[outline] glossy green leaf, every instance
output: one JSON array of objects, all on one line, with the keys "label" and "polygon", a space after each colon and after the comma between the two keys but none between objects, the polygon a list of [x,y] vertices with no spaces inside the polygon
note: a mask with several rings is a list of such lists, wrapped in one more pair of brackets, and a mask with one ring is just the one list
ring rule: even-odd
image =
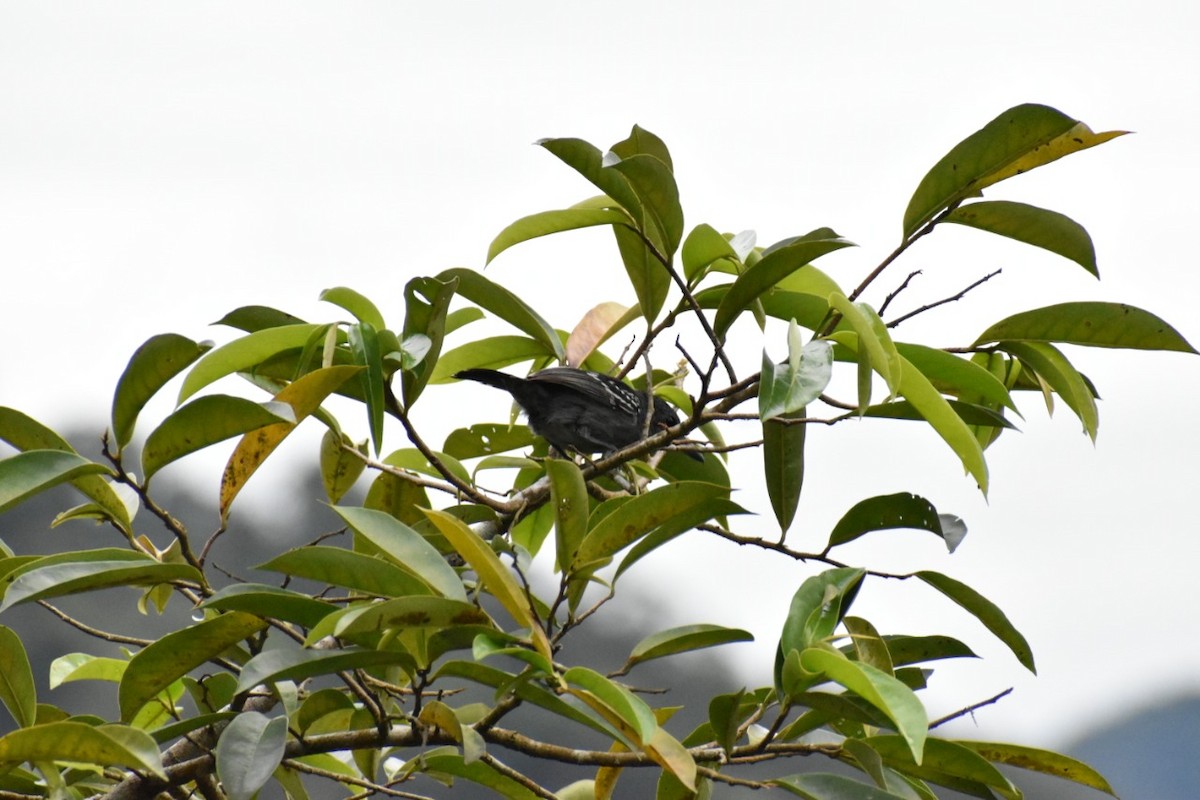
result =
[{"label": "glossy green leaf", "polygon": [[269,328],[293,325],[306,324],[304,320],[289,313],[270,307],[258,305],[250,305],[236,308],[212,324],[229,326],[250,333]]},{"label": "glossy green leaf", "polygon": [[[713,489],[708,499],[671,518],[637,541],[622,560],[613,577],[614,582],[640,560],[644,557],[678,536],[692,529],[701,523],[735,514],[746,514],[748,511],[725,497],[718,496],[728,491],[727,486],[708,484]],[[689,464],[695,463],[687,459]]]},{"label": "glossy green leaf", "polygon": [[681,259],[685,278],[692,286],[705,275],[715,262],[723,260],[731,264],[740,264],[741,260],[728,239],[708,224],[700,224],[691,230],[684,240],[681,252]]},{"label": "glossy green leaf", "polygon": [[1031,672],[1036,673],[1032,651],[1026,639],[1011,623],[1001,609],[974,589],[945,575],[930,571],[920,571],[913,575],[942,593],[973,615],[1011,650],[1021,664]]},{"label": "glossy green leaf", "polygon": [[537,440],[526,425],[507,425],[491,423],[484,423],[454,430],[447,438],[443,446],[444,452],[458,459],[467,459],[501,453],[534,446]]},{"label": "glossy green leaf", "polygon": [[648,743],[658,726],[653,712],[646,703],[626,688],[587,667],[570,667],[562,676],[570,692],[611,723],[633,732],[635,745]]},{"label": "glossy green leaf", "polygon": [[136,350],[118,380],[112,404],[112,430],[119,450],[124,448],[132,438],[137,417],[147,402],[171,379],[189,366],[212,347],[211,342],[197,343],[181,335],[170,333],[152,336]]},{"label": "glossy green leaf", "polygon": [[525,592],[512,573],[500,560],[494,551],[479,536],[460,520],[443,511],[427,510],[426,515],[476,573],[482,586],[496,598],[517,623],[529,629],[531,642],[538,653],[547,659],[552,657],[550,643]]},{"label": "glossy green leaf", "polygon": [[828,640],[839,622],[848,611],[866,573],[862,568],[833,568],[806,579],[793,596],[780,638],[775,669],[776,690],[782,690],[781,677],[782,660],[792,652],[799,652]]},{"label": "glossy green leaf", "polygon": [[764,420],[802,412],[808,404],[817,399],[827,386],[832,376],[833,353],[831,342],[823,339],[813,340],[801,346],[797,327],[793,320],[788,337],[789,359],[778,364],[773,363],[764,349],[758,398],[760,418]]},{"label": "glossy green leaf", "polygon": [[926,499],[910,493],[898,493],[889,495],[873,497],[859,502],[841,518],[830,535],[826,548],[826,552],[833,547],[844,544],[872,531],[902,528],[927,530],[941,536],[942,531],[937,509]]},{"label": "glossy green leaf", "polygon": [[788,776],[770,780],[771,784],[807,800],[911,800],[911,796],[895,794],[841,775],[814,772]]},{"label": "glossy green leaf", "polygon": [[1087,434],[1094,441],[1098,432],[1099,418],[1092,387],[1061,352],[1051,344],[1040,342],[1019,342],[1001,341],[999,348],[1017,357],[1028,367],[1034,370],[1066,403],[1079,418]]},{"label": "glossy green leaf", "polygon": [[808,671],[821,674],[853,692],[884,713],[895,725],[914,761],[920,765],[925,747],[929,723],[924,707],[913,691],[892,676],[865,663],[851,661],[835,650],[814,647],[801,651],[801,664]]},{"label": "glossy green leaf", "polygon": [[631,153],[614,160],[607,158],[605,169],[615,170],[624,176],[641,202],[646,218],[638,225],[660,248],[660,253],[670,260],[678,248],[683,235],[684,220],[677,185],[670,166],[657,156],[644,153]]},{"label": "glossy green leaf", "polygon": [[559,569],[565,571],[572,563],[574,556],[588,531],[589,501],[586,484],[581,471],[574,462],[563,459],[548,459],[545,463],[546,472],[550,483],[551,501],[555,516],[556,546],[556,558]]},{"label": "glossy green leaf", "polygon": [[353,486],[366,468],[366,462],[360,457],[347,450],[352,449],[362,456],[366,455],[366,441],[363,442],[361,448],[342,432],[331,428],[326,430],[322,437],[319,449],[319,464],[323,486],[330,503],[337,504]]},{"label": "glossy green leaf", "polygon": [[1057,342],[1099,347],[1175,351],[1193,353],[1198,352],[1172,326],[1149,312],[1126,304],[1102,302],[1070,302],[1053,305],[1016,314],[993,325],[977,338],[976,344],[1010,340]]},{"label": "glossy green leaf", "polygon": [[385,410],[385,382],[377,329],[365,322],[350,327],[347,332],[355,363],[365,368],[360,375],[368,419],[370,434],[376,456],[381,451]]},{"label": "glossy green leaf", "polygon": [[134,655],[123,675],[118,694],[121,717],[126,723],[146,704],[173,682],[243,640],[264,629],[268,624],[258,616],[239,612],[230,612],[165,635]]},{"label": "glossy green leaf", "polygon": [[333,629],[336,636],[343,637],[395,628],[442,628],[463,625],[491,625],[491,621],[487,614],[477,606],[467,602],[426,595],[401,597],[355,609],[355,613],[342,615]]},{"label": "glossy green leaf", "polygon": [[904,238],[910,237],[939,213],[971,197],[980,196],[983,189],[1005,179],[1122,135],[1122,130],[1095,134],[1086,125],[1044,105],[1024,104],[1007,110],[954,147],[925,175],[911,199],[904,215]]},{"label": "glossy green leaf", "polygon": [[110,475],[111,471],[103,465],[91,461],[75,453],[53,449],[27,450],[0,460],[0,511],[6,510],[51,487],[87,476]]},{"label": "glossy green leaf", "polygon": [[[225,587],[209,597],[201,604],[202,608],[224,611],[237,611],[253,614],[262,619],[274,619],[292,622],[310,629],[324,617],[337,610],[338,606],[292,590],[257,583],[237,583]],[[383,564],[378,559],[373,562]],[[399,572],[396,568],[387,566]]]},{"label": "glossy green leaf", "polygon": [[494,238],[489,247],[485,264],[489,263],[503,251],[517,244],[543,236],[564,231],[602,225],[628,225],[632,222],[628,214],[621,210],[608,208],[567,208],[536,213],[517,220],[506,227]]},{"label": "glossy green leaf", "polygon": [[940,392],[960,397],[972,396],[1000,407],[1006,407],[1018,411],[1004,383],[989,371],[969,359],[941,350],[920,345],[897,342],[895,346],[899,354],[923,374]]},{"label": "glossy green leaf", "polygon": [[260,653],[247,662],[239,676],[236,692],[241,693],[261,684],[282,681],[298,681],[315,676],[332,674],[344,670],[360,669],[378,666],[399,666],[407,671],[414,671],[415,665],[412,656],[405,652],[349,648],[338,650],[283,649],[279,648]]},{"label": "glossy green leaf", "polygon": [[382,314],[374,303],[368,298],[356,291],[347,287],[334,287],[323,291],[320,295],[319,299],[336,305],[350,312],[358,322],[368,324],[378,331],[384,330],[386,326]]},{"label": "glossy green leaf", "polygon": [[746,696],[744,688],[733,694],[717,695],[711,699],[708,706],[708,723],[716,741],[727,754],[737,745],[738,731],[744,717],[742,709],[744,700]]},{"label": "glossy green leaf", "polygon": [[222,521],[226,520],[233,501],[249,479],[302,420],[317,411],[323,401],[352,377],[363,370],[357,366],[344,365],[322,368],[306,374],[286,386],[275,395],[273,402],[288,404],[295,421],[282,421],[259,428],[241,438],[227,462],[222,476],[218,508]]},{"label": "glossy green leaf", "polygon": [[36,719],[37,698],[31,665],[22,642],[14,630],[0,624],[0,699],[8,709],[19,727],[30,727]]},{"label": "glossy green leaf", "polygon": [[436,593],[444,597],[465,602],[467,598],[461,578],[426,538],[405,524],[385,513],[359,507],[333,507],[334,511],[355,531],[366,538],[399,566],[420,580]]},{"label": "glossy green leaf", "polygon": [[1015,800],[1021,797],[1021,793],[1003,773],[985,759],[968,748],[954,742],[940,739],[928,739],[923,759],[914,759],[900,736],[886,735],[866,737],[865,742],[883,757],[886,763],[910,775],[954,788],[960,780],[991,788],[1004,797]]},{"label": "glossy green leaf", "polygon": [[[984,406],[953,399],[947,399],[948,406],[963,422],[970,426],[1016,430],[1016,426],[1000,412]],[[925,416],[910,402],[905,399],[882,404],[869,406],[862,411],[862,417],[921,421],[925,421]]]},{"label": "glossy green leaf", "polygon": [[753,635],[745,630],[709,624],[696,624],[676,627],[647,636],[634,647],[625,665],[626,669],[640,663],[667,656],[743,641],[753,641]]},{"label": "glossy green leaf", "polygon": [[829,228],[820,228],[800,237],[796,237],[782,246],[777,246],[766,253],[762,259],[739,276],[720,301],[713,325],[717,335],[723,338],[740,313],[762,294],[818,257],[853,244],[839,236]]},{"label": "glossy green leaf", "polygon": [[805,463],[804,449],[808,424],[787,424],[787,420],[804,419],[806,411],[802,409],[792,414],[785,414],[762,423],[763,439],[762,448],[765,482],[771,504],[781,531],[786,533],[794,518],[803,484]]},{"label": "glossy green leaf", "polygon": [[671,284],[669,274],[660,259],[663,255],[660,249],[656,249],[646,242],[637,231],[626,227],[613,227],[613,233],[626,273],[638,301],[637,306],[648,323],[656,319],[664,306]]},{"label": "glossy green leaf", "polygon": [[285,403],[271,402],[260,404],[244,398],[226,395],[205,395],[183,406],[166,418],[147,438],[141,455],[144,477],[146,481],[163,467],[191,453],[238,435],[279,423],[294,424],[296,419],[292,407]]},{"label": "glossy green leaf", "polygon": [[890,396],[897,395],[902,376],[903,366],[898,352],[878,314],[868,304],[852,302],[839,292],[829,295],[829,305],[842,315],[843,322],[856,334],[853,338],[835,335],[835,339],[857,352],[859,364],[865,357],[872,369],[881,376],[888,385]]},{"label": "glossy green leaf", "polygon": [[840,651],[848,655],[853,654],[855,660],[873,667],[888,675],[895,675],[894,664],[886,642],[869,620],[854,616],[848,615],[841,620],[850,637],[850,653],[845,650]]},{"label": "glossy green leaf", "polygon": [[286,552],[258,567],[264,569],[354,590],[368,595],[381,597],[428,593],[430,587],[416,575],[381,557],[368,555],[337,547],[316,545],[297,548]]},{"label": "glossy green leaf", "polygon": [[961,740],[955,740],[956,744],[971,750],[991,762],[1056,776],[1116,796],[1113,789],[1100,773],[1084,763],[1064,755],[1046,750],[1010,744]]},{"label": "glossy green leaf", "polygon": [[411,369],[404,369],[401,374],[401,396],[406,407],[412,406],[423,391],[433,373],[439,359],[447,330],[448,309],[459,283],[457,278],[451,276],[444,279],[440,276],[436,278],[421,277],[412,279],[406,284],[404,292],[406,315],[403,329],[404,339],[420,334],[429,339],[429,349],[422,361]]},{"label": "glossy green leaf", "polygon": [[604,154],[593,145],[580,139],[570,138],[551,138],[542,140],[537,143],[580,174],[602,192],[622,207],[636,223],[645,220],[645,213],[641,201],[626,177],[619,172],[604,166]]},{"label": "glossy green leaf", "polygon": [[157,747],[150,735],[138,730],[118,725],[94,726],[76,721],[61,721],[19,729],[0,738],[0,763],[43,762],[65,761],[96,765],[101,767],[122,766],[145,771],[165,780],[165,775]]},{"label": "glossy green leaf", "polygon": [[238,372],[245,371],[286,351],[302,349],[313,333],[324,330],[324,326],[317,324],[297,324],[263,329],[237,339],[209,352],[200,359],[186,376],[176,402],[181,404],[201,389],[221,378]]},{"label": "glossy green leaf", "polygon": [[976,481],[982,493],[986,496],[988,485],[988,473],[981,446],[968,426],[922,373],[901,356],[901,373],[899,392],[930,424],[961,460],[965,469]]},{"label": "glossy green leaf", "polygon": [[954,658],[977,658],[976,654],[962,642],[951,637],[938,635],[921,636],[889,635],[884,637],[895,666],[901,666],[935,660]]},{"label": "glossy green leaf", "polygon": [[451,381],[456,373],[462,370],[481,367],[499,369],[516,363],[554,357],[555,353],[538,340],[523,336],[507,335],[480,339],[450,350],[443,354],[430,378],[431,383],[446,383]]},{"label": "glossy green leaf", "polygon": [[497,316],[546,346],[560,363],[565,361],[565,352],[557,331],[528,305],[516,295],[472,270],[464,268],[448,269],[439,274],[438,279],[444,281],[457,280],[457,294]]},{"label": "glossy green leaf", "polygon": [[147,557],[139,557],[135,559],[112,561],[83,561],[60,563],[47,566],[38,566],[20,575],[9,586],[0,605],[0,611],[21,603],[117,586],[147,586],[178,581],[197,583],[202,581],[200,573],[191,565],[159,562]]},{"label": "glossy green leaf", "polygon": [[981,201],[958,207],[946,217],[945,221],[979,229],[1045,249],[1075,262],[1099,278],[1093,243],[1085,228],[1066,216],[1056,212],[1021,203],[1009,201]]},{"label": "glossy green leaf", "polygon": [[542,795],[536,794],[523,784],[500,772],[486,761],[478,760],[468,764],[461,754],[444,750],[437,750],[422,755],[418,765],[420,771],[437,776],[451,776],[475,783],[494,792],[494,796],[512,800],[538,800]]},{"label": "glossy green leaf", "polygon": [[251,711],[240,713],[222,732],[215,751],[217,775],[225,794],[232,800],[252,800],[270,779],[283,758],[287,737],[287,717],[269,718],[260,713]]},{"label": "glossy green leaf", "polygon": [[[127,533],[130,529],[132,517],[138,507],[136,498],[125,488],[114,485],[100,475],[83,475],[71,481],[74,487],[93,501],[96,507],[87,511],[93,518],[110,520]],[[65,438],[36,420],[17,410],[0,406],[0,438],[20,451],[41,450],[55,450],[74,453],[74,449]]]}]

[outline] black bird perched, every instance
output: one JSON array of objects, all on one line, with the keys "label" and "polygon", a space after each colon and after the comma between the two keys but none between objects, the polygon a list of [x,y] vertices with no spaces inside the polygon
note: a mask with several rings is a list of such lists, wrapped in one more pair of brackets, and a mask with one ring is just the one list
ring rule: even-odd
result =
[{"label": "black bird perched", "polygon": [[[531,429],[561,452],[610,453],[642,439],[646,412],[646,394],[604,374],[570,367],[552,367],[522,378],[491,369],[477,368],[460,371],[453,377],[479,382],[507,391],[525,412]],[[651,433],[678,424],[680,420],[675,409],[661,398],[655,396],[650,428]],[[700,453],[688,452],[689,456],[702,461]]]}]

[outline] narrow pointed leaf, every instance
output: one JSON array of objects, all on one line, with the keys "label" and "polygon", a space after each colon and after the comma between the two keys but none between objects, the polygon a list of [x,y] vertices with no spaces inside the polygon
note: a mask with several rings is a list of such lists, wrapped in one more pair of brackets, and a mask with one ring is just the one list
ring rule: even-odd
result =
[{"label": "narrow pointed leaf", "polygon": [[386,326],[382,314],[372,301],[358,292],[347,287],[334,287],[323,291],[318,299],[337,305],[350,312],[359,322],[368,324],[378,331],[384,330]]},{"label": "narrow pointed leaf", "polygon": [[997,407],[1006,407],[1016,412],[1016,407],[1004,383],[989,371],[969,359],[941,350],[920,345],[896,342],[897,352],[917,369],[921,371],[940,392],[960,397],[967,395],[990,403]]},{"label": "narrow pointed leaf", "polygon": [[846,543],[872,531],[902,528],[927,530],[941,536],[942,531],[937,509],[926,499],[910,493],[898,493],[890,495],[879,496],[860,501],[841,518],[831,533],[826,549]]},{"label": "narrow pointed leaf", "polygon": [[626,668],[653,659],[736,642],[753,641],[753,635],[744,630],[709,624],[697,624],[676,627],[650,635],[639,642],[633,649],[627,661]]},{"label": "narrow pointed leaf", "polygon": [[556,546],[556,557],[559,568],[565,572],[571,565],[574,556],[587,533],[589,509],[589,501],[586,485],[581,471],[574,462],[563,459],[548,459],[545,463],[546,472],[550,483],[551,501],[555,516]]},{"label": "narrow pointed leaf", "polygon": [[103,465],[91,461],[73,452],[50,449],[46,450],[29,450],[0,460],[0,511],[16,506],[30,497],[59,484],[88,476],[108,475],[112,472]]},{"label": "narrow pointed leaf", "polygon": [[145,404],[171,379],[190,365],[211,348],[211,343],[197,343],[181,335],[169,333],[153,336],[135,351],[118,381],[112,404],[112,418],[113,434],[119,450],[124,448],[132,438],[137,418]]},{"label": "narrow pointed leaf", "polygon": [[565,352],[557,331],[527,304],[513,293],[470,269],[456,268],[439,273],[438,279],[444,281],[457,280],[456,293],[507,322],[543,344],[553,353],[558,361],[565,362]]},{"label": "narrow pointed leaf", "polygon": [[146,480],[167,465],[191,453],[238,435],[279,423],[295,424],[295,415],[290,405],[275,402],[260,404],[244,398],[225,395],[206,395],[183,406],[169,416],[149,434],[142,452],[142,469]]},{"label": "narrow pointed leaf", "polygon": [[1088,346],[1145,350],[1163,350],[1193,353],[1198,352],[1172,326],[1149,312],[1125,304],[1101,302],[1069,302],[1019,313],[994,324],[978,337],[976,344],[1012,340],[1068,343]]},{"label": "narrow pointed leaf", "polygon": [[1093,243],[1085,228],[1070,218],[1057,212],[1013,201],[981,201],[958,207],[946,217],[945,221],[960,224],[1006,237],[1047,250],[1075,262],[1095,276],[1099,277]]},{"label": "narrow pointed leaf", "polygon": [[326,650],[289,649],[266,650],[247,662],[238,678],[236,692],[241,693],[261,684],[287,680],[298,681],[315,676],[332,674],[344,670],[395,665],[409,671],[415,670],[415,663],[408,653],[397,651],[386,651],[351,648],[330,651]]},{"label": "narrow pointed leaf", "polygon": [[915,572],[915,576],[942,593],[973,615],[1011,650],[1021,664],[1032,673],[1036,673],[1032,651],[1026,639],[1013,625],[1001,609],[974,589],[943,574],[930,571]]},{"label": "narrow pointed leaf", "polygon": [[669,261],[676,251],[682,238],[684,222],[677,185],[670,167],[656,156],[643,153],[638,153],[620,157],[606,167],[622,174],[641,202],[646,217],[640,227],[659,248],[661,254]]},{"label": "narrow pointed leaf", "polygon": [[8,627],[0,626],[0,699],[8,709],[19,727],[32,726],[36,718],[37,701],[35,685],[31,666],[23,644],[15,632]]},{"label": "narrow pointed leaf", "polygon": [[262,619],[275,619],[289,621],[307,628],[313,627],[324,617],[339,609],[336,605],[291,590],[263,584],[239,583],[227,586],[208,598],[201,604],[201,608],[229,611],[239,611],[254,615]]},{"label": "narrow pointed leaf", "polygon": [[570,138],[542,139],[537,143],[574,169],[594,186],[622,207],[634,221],[641,221],[644,217],[642,204],[626,177],[620,173],[604,167],[604,154],[593,145],[580,139]]},{"label": "narrow pointed leaf", "polygon": [[502,563],[497,555],[479,536],[460,520],[443,511],[425,510],[426,515],[476,573],[482,585],[494,596],[517,623],[529,629],[531,642],[537,652],[549,660],[552,656],[550,643],[525,592],[519,584],[511,571]]},{"label": "narrow pointed leaf", "polygon": [[911,795],[898,795],[845,776],[828,773],[805,773],[773,779],[770,783],[807,800],[911,800]]},{"label": "narrow pointed leaf", "polygon": [[981,446],[967,425],[924,375],[901,356],[901,375],[899,391],[930,424],[961,460],[965,469],[976,481],[981,491],[986,496],[988,488],[988,473]]},{"label": "narrow pointed leaf", "polygon": [[371,439],[377,456],[382,446],[384,416],[385,412],[385,383],[378,335],[378,331],[368,323],[363,322],[350,327],[347,332],[351,348],[354,354],[355,363],[365,368],[360,375],[365,402]]},{"label": "narrow pointed leaf", "polygon": [[333,507],[334,511],[355,531],[365,537],[402,568],[420,580],[440,596],[465,602],[467,598],[461,579],[437,549],[432,546],[424,536],[398,520],[385,513],[359,507]]},{"label": "narrow pointed leaf", "polygon": [[999,346],[1005,351],[1017,357],[1027,366],[1033,369],[1066,403],[1079,418],[1087,434],[1094,441],[1098,431],[1099,419],[1093,390],[1087,381],[1074,367],[1061,351],[1050,344],[1041,342],[1016,342],[1002,341]]},{"label": "narrow pointed leaf", "polygon": [[955,744],[968,748],[991,762],[1056,776],[1116,796],[1113,789],[1101,774],[1083,762],[1055,752],[1012,744],[957,740]]},{"label": "narrow pointed leaf", "polygon": [[648,323],[656,319],[664,304],[670,287],[670,277],[662,262],[665,257],[661,251],[646,242],[636,230],[626,227],[614,227],[612,231],[628,278],[638,300],[637,307]]},{"label": "narrow pointed leaf", "polygon": [[929,739],[923,759],[914,760],[901,737],[887,734],[868,737],[864,741],[883,757],[886,763],[914,776],[953,787],[955,781],[965,781],[989,787],[1010,800],[1019,800],[1021,793],[1003,773],[978,754],[958,743],[940,739]]},{"label": "narrow pointed leaf", "polygon": [[133,656],[122,677],[118,694],[122,721],[128,722],[148,702],[175,681],[241,641],[264,629],[267,623],[258,616],[239,612],[231,612],[165,635]]},{"label": "narrow pointed leaf", "polygon": [[296,324],[267,328],[244,336],[207,353],[191,370],[185,378],[177,400],[181,404],[201,389],[222,377],[246,370],[286,351],[302,349],[314,333],[325,328],[321,324]]},{"label": "narrow pointed leaf", "polygon": [[781,531],[786,532],[790,527],[797,509],[804,479],[804,451],[807,429],[807,424],[785,424],[785,420],[803,419],[806,413],[803,409],[793,414],[781,415],[774,419],[762,422],[763,440],[763,458],[765,482],[771,504]]},{"label": "narrow pointed leaf", "polygon": [[215,751],[217,774],[224,792],[232,800],[251,800],[270,779],[283,758],[287,737],[287,717],[269,718],[259,712],[242,712],[222,732]]},{"label": "narrow pointed leaf", "polygon": [[635,736],[635,744],[647,744],[658,727],[653,712],[646,703],[627,689],[591,669],[584,667],[572,667],[563,674],[563,679],[569,686],[572,693],[608,720],[632,731]]},{"label": "narrow pointed leaf", "polygon": [[[708,501],[727,495],[727,491],[713,485],[689,481],[669,484],[611,506],[601,506],[593,516],[590,529],[570,562],[576,567],[583,567],[607,559],[647,533],[678,518],[687,518],[690,527],[711,518],[697,519],[689,513],[700,508],[709,509]],[[609,507],[616,509],[601,517]]]},{"label": "narrow pointed leaf", "polygon": [[464,625],[491,626],[491,621],[486,612],[471,603],[434,596],[407,596],[369,605],[355,613],[341,617],[335,626],[334,633],[340,637],[395,628],[444,628]]},{"label": "narrow pointed leaf", "polygon": [[294,422],[283,421],[260,428],[243,437],[228,460],[222,477],[219,500],[219,512],[222,520],[226,520],[232,502],[245,484],[267,458],[297,426],[302,420],[317,410],[322,402],[350,378],[361,371],[362,367],[345,365],[319,369],[305,375],[283,388],[273,399],[278,403],[287,403],[291,408],[295,418]]},{"label": "narrow pointed leaf", "polygon": [[983,189],[1001,180],[1051,162],[1071,153],[1097,145],[1124,133],[1119,130],[1096,135],[1085,125],[1050,107],[1026,103],[1009,109],[951,149],[924,177],[912,197],[904,216],[904,235],[906,239],[941,212],[967,198],[980,195]]},{"label": "narrow pointed leaf", "polygon": [[165,775],[157,747],[149,735],[141,731],[118,725],[94,726],[80,722],[60,721],[21,729],[0,737],[0,763],[70,761],[106,767],[121,766],[147,771],[165,780]]},{"label": "narrow pointed leaf", "polygon": [[140,557],[136,559],[113,561],[87,561],[62,563],[34,568],[18,576],[5,591],[0,611],[21,603],[117,586],[150,586],[178,581],[201,584],[201,575],[194,567],[185,564],[161,563],[148,557]]},{"label": "narrow pointed leaf", "polygon": [[541,212],[518,219],[502,230],[490,244],[485,263],[489,263],[503,251],[519,243],[543,236],[564,231],[602,225],[628,225],[632,222],[628,214],[618,209],[604,208],[570,208]]},{"label": "narrow pointed leaf", "polygon": [[429,341],[429,349],[423,359],[411,369],[404,369],[401,374],[401,393],[405,407],[411,407],[421,394],[431,377],[440,357],[445,335],[447,331],[448,310],[459,281],[452,276],[447,279],[422,277],[410,280],[405,287],[404,293],[406,312],[403,330],[403,335],[406,340],[415,335],[424,335]]}]

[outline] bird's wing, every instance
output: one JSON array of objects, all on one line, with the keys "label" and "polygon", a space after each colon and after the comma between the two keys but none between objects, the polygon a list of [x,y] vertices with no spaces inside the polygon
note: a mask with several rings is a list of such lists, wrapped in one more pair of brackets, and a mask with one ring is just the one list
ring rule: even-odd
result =
[{"label": "bird's wing", "polygon": [[641,406],[636,391],[617,380],[593,372],[567,367],[552,367],[529,376],[530,381],[552,384],[573,390],[596,402],[632,415],[639,415]]}]

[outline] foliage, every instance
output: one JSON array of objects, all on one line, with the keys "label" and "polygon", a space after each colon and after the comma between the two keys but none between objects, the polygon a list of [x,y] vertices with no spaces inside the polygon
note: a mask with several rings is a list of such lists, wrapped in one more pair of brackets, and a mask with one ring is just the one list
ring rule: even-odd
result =
[{"label": "foliage", "polygon": [[[306,797],[299,775],[320,775],[355,792],[377,788],[421,798],[456,780],[481,784],[506,797],[612,797],[623,770],[658,769],[660,798],[708,797],[716,784],[739,783],[809,798],[931,798],[937,785],[984,797],[1020,795],[996,763],[1043,771],[1109,792],[1104,779],[1082,763],[1031,747],[940,738],[920,699],[931,661],[974,655],[952,637],[885,634],[850,612],[857,596],[883,579],[924,583],[981,621],[1032,672],[1031,646],[999,608],[968,585],[935,571],[893,576],[836,561],[834,549],[873,532],[903,527],[933,532],[954,548],[967,531],[962,521],[909,492],[864,499],[847,511],[820,552],[798,552],[785,542],[804,487],[806,428],[866,416],[916,421],[933,429],[984,494],[989,486],[985,449],[1009,428],[1022,392],[1060,397],[1094,439],[1098,425],[1095,389],[1059,344],[1196,352],[1175,330],[1150,313],[1118,303],[1064,303],[1014,314],[987,327],[973,344],[940,348],[893,338],[898,323],[965,294],[888,317],[898,289],[874,306],[859,298],[916,241],[950,222],[1042,247],[1099,275],[1088,233],[1063,214],[1020,203],[978,199],[994,183],[1112,139],[1049,107],[1026,105],[1008,110],[951,150],[921,181],[903,217],[903,238],[896,250],[849,291],[813,263],[852,243],[825,227],[760,248],[751,233],[725,234],[704,223],[687,230],[667,146],[641,127],[606,152],[575,138],[539,143],[600,192],[574,206],[519,218],[496,236],[487,259],[530,239],[591,226],[609,227],[637,305],[600,302],[567,334],[512,290],[465,268],[409,280],[398,327],[373,300],[342,286],[321,295],[351,320],[311,323],[267,306],[239,307],[220,321],[241,334],[216,348],[173,333],[153,337],[134,353],[116,386],[104,461],[79,456],[63,438],[20,411],[0,409],[0,436],[20,452],[0,461],[0,510],[67,482],[85,498],[55,521],[97,520],[118,534],[109,545],[93,550],[0,556],[1,609],[117,586],[139,587],[144,608],[183,602],[196,609],[191,623],[116,659],[71,653],[54,664],[55,682],[100,678],[115,687],[120,719],[81,718],[37,701],[25,648],[11,630],[0,626],[0,696],[19,728],[0,739],[0,790],[17,795],[146,797],[168,790],[247,799],[273,780],[291,797]],[[746,631],[699,623],[653,633],[610,675],[573,661],[567,634],[600,618],[621,577],[652,551],[709,535],[825,566],[798,586],[777,646],[773,686],[712,697],[706,722],[693,731],[670,733],[671,708],[656,706],[622,677],[645,662],[749,639]],[[283,578],[277,585],[231,581],[214,572],[195,536],[155,501],[154,476],[191,452],[237,437],[219,485],[220,534],[241,489],[292,431],[310,417],[327,429],[316,462],[350,544],[319,542],[280,553],[260,568]],[[458,369],[526,364],[536,368],[563,363],[615,374],[682,407],[683,423],[595,461],[545,457],[545,445],[521,425],[472,420],[436,447],[417,430],[412,409],[429,394],[444,402],[478,387],[444,386]],[[778,538],[738,534],[746,509],[733,501],[726,453],[758,447]],[[562,724],[604,737],[603,750],[569,749],[504,724],[520,706],[536,706]],[[758,372],[734,363],[724,347],[731,330],[756,325],[774,339],[771,317],[786,326],[783,361],[764,353]],[[497,755],[499,748],[580,765],[579,783],[559,788],[516,770]],[[178,377],[178,409],[147,430],[137,426],[145,404]],[[686,321],[701,333],[682,343],[677,367],[652,369],[673,327]],[[335,402],[364,411],[369,441],[353,442],[331,410]],[[210,391],[214,382],[236,374],[267,396],[261,401]],[[615,333],[639,325],[636,346],[617,363],[600,349]],[[860,774],[805,772],[793,763],[800,755],[828,759]],[[835,372],[853,370],[856,397],[839,401],[825,393]],[[166,545],[133,526],[139,509],[168,531]],[[486,317],[512,327],[504,335],[470,337],[473,324]],[[402,426],[404,447],[384,453],[389,418]],[[476,477],[509,475],[511,491],[489,492]],[[457,689],[484,688],[487,702],[460,702]],[[538,570],[555,575],[550,593],[534,591]],[[365,473],[368,487],[361,503],[346,500]],[[778,769],[745,773],[743,765],[765,763]]]}]

